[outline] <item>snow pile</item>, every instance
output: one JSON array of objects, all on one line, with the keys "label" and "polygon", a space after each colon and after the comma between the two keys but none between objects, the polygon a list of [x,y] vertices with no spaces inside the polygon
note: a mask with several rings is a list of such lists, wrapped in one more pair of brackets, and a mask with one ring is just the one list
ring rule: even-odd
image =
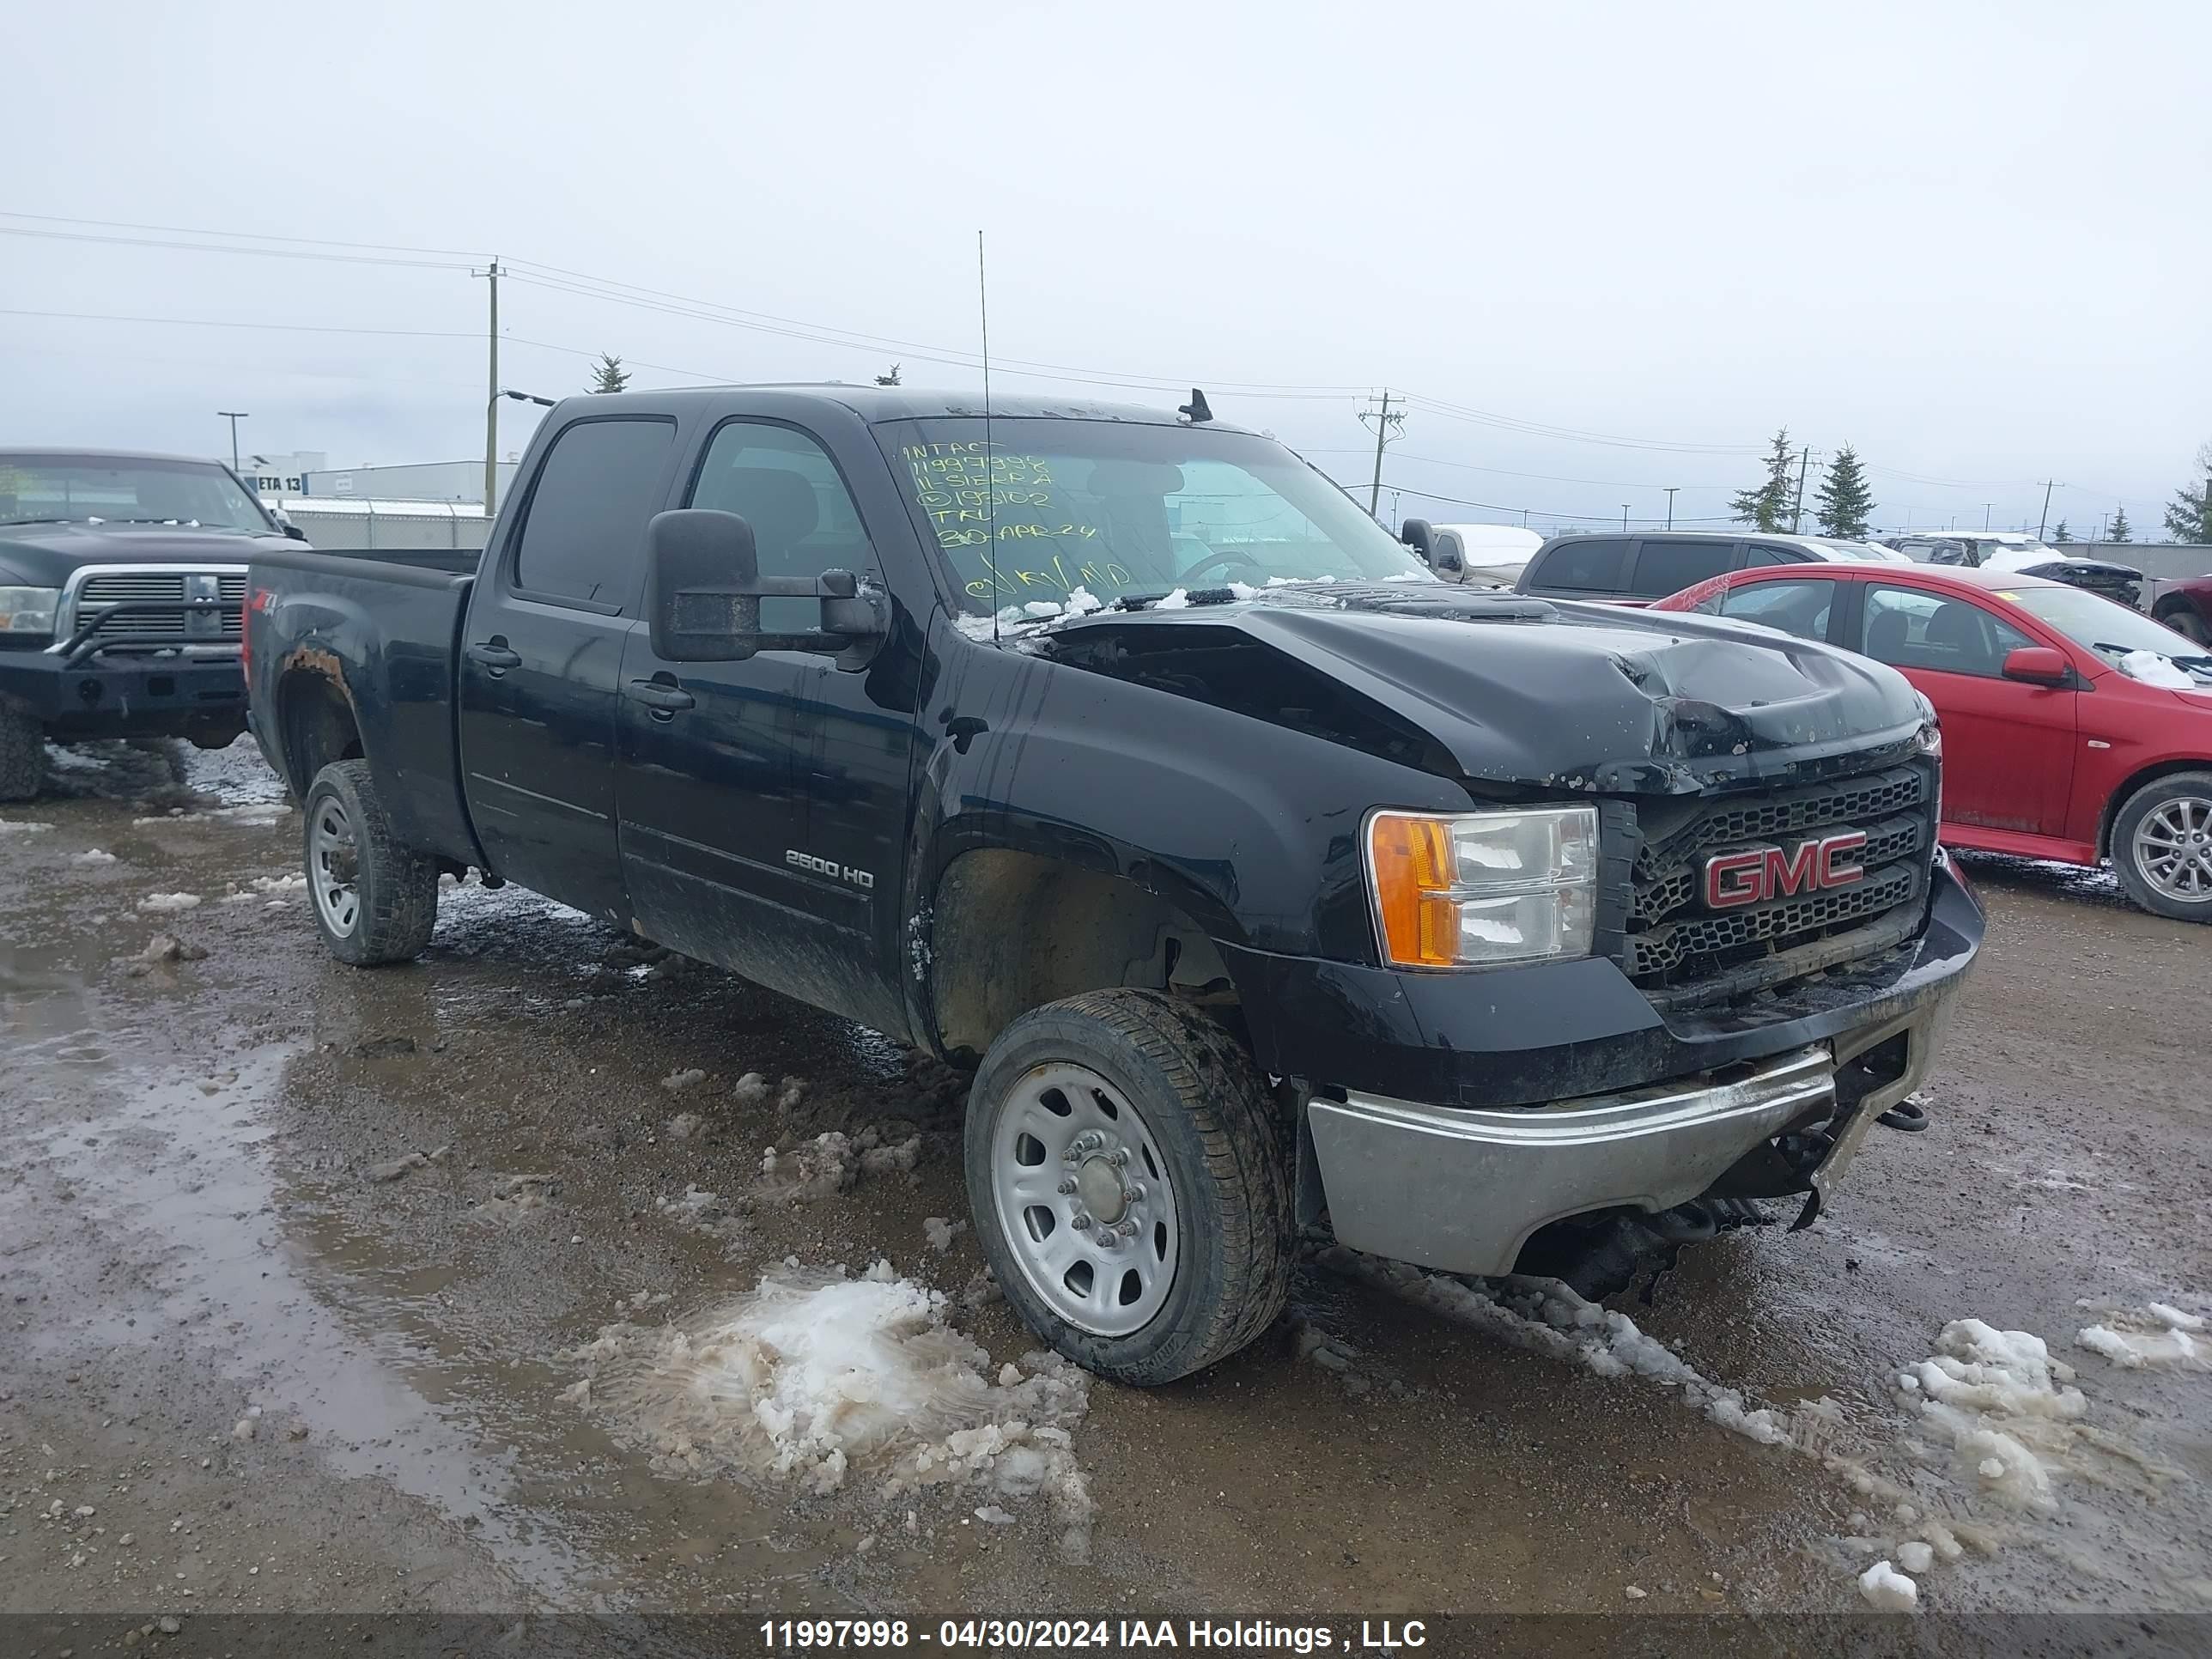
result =
[{"label": "snow pile", "polygon": [[2057,1508],[2051,1474],[2076,1440],[2086,1405],[2071,1367],[2051,1358],[2045,1340],[2029,1333],[1998,1330],[1982,1321],[1972,1318],[1950,1322],[1938,1336],[1936,1353],[1899,1376],[1899,1389],[1908,1404],[1917,1403],[1922,1424],[1948,1439],[1962,1467],[1972,1468],[1987,1493],[2013,1506],[2049,1514]]},{"label": "snow pile", "polygon": [[1155,602],[1152,608],[1163,611],[1177,610],[1188,607],[1189,602],[1188,590],[1178,586]]},{"label": "snow pile", "polygon": [[74,855],[71,862],[84,866],[103,866],[118,862],[117,856],[102,849],[92,848]]},{"label": "snow pile", "polygon": [[861,1277],[789,1268],[770,1271],[753,1291],[690,1324],[652,1328],[618,1323],[571,1355],[587,1372],[563,1397],[602,1417],[616,1436],[649,1449],[656,1471],[698,1474],[756,1474],[794,1480],[811,1492],[836,1491],[866,1472],[887,1499],[921,1486],[957,1482],[1001,1504],[1042,1498],[1072,1557],[1086,1554],[1094,1506],[1073,1453],[1071,1431],[1087,1408],[1087,1377],[1059,1357],[1036,1352],[991,1376],[988,1352],[945,1322],[946,1300],[878,1261]]},{"label": "snow pile", "polygon": [[33,836],[51,832],[54,826],[49,823],[14,820],[0,818],[0,835]]},{"label": "snow pile", "polygon": [[137,908],[142,912],[156,913],[180,912],[198,906],[203,902],[198,895],[185,892],[152,894],[141,901]]},{"label": "snow pile", "polygon": [[704,1070],[694,1067],[676,1070],[660,1080],[661,1087],[672,1092],[678,1092],[690,1088],[705,1080],[708,1074]]},{"label": "snow pile", "polygon": [[1747,1409],[1741,1392],[1710,1382],[1624,1315],[1590,1303],[1559,1280],[1523,1276],[1468,1281],[1427,1274],[1408,1265],[1364,1255],[1338,1246],[1320,1254],[1322,1263],[1514,1346],[1584,1368],[1605,1378],[1633,1375],[1680,1390],[1690,1406],[1724,1429],[1765,1445],[1802,1444],[1772,1409]]},{"label": "snow pile", "polygon": [[1875,1610],[1887,1612],[1912,1612],[1917,1607],[1917,1587],[1913,1579],[1897,1571],[1889,1560],[1878,1561],[1859,1576],[1857,1582],[1861,1595]]},{"label": "snow pile", "polygon": [[[872,1125],[850,1136],[841,1131],[827,1131],[787,1150],[773,1145],[764,1149],[760,1164],[761,1182],[771,1196],[794,1202],[810,1202],[849,1191],[862,1173],[872,1176],[912,1172],[918,1159],[921,1143],[918,1133],[896,1142],[887,1139],[882,1130]],[[787,1097],[796,1103],[796,1095],[787,1091]]]},{"label": "snow pile", "polygon": [[2140,1310],[2120,1310],[2077,1333],[2076,1344],[2100,1354],[2121,1368],[2132,1370],[2152,1366],[2199,1370],[2212,1367],[2212,1351],[2197,1339],[2206,1331],[2206,1320],[2160,1303],[2150,1303]]},{"label": "snow pile", "polygon": [[738,1078],[732,1088],[732,1100],[741,1108],[757,1107],[767,1103],[773,1093],[777,1109],[785,1115],[793,1111],[800,1103],[806,1086],[805,1079],[787,1074],[777,1085],[770,1085],[763,1075],[757,1072],[749,1072]]},{"label": "snow pile", "polygon": [[304,891],[307,885],[307,879],[304,873],[295,872],[278,876],[255,877],[249,884],[250,890],[260,894],[275,894]]},{"label": "snow pile", "polygon": [[2196,688],[2201,684],[2163,653],[2146,649],[2128,651],[2120,657],[2118,665],[2122,672],[2143,684],[2163,689],[2190,690]]}]

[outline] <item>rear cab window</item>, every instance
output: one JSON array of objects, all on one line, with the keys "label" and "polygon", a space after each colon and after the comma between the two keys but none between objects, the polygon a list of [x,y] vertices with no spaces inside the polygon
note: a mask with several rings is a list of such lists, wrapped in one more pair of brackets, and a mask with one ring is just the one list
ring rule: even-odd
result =
[{"label": "rear cab window", "polygon": [[1641,541],[1626,592],[1636,598],[1662,599],[1736,568],[1737,544],[1730,540]]},{"label": "rear cab window", "polygon": [[511,564],[510,586],[518,595],[619,616],[639,585],[645,526],[664,499],[676,429],[673,421],[658,416],[580,419],[556,435],[532,483]]},{"label": "rear cab window", "polygon": [[1837,587],[1834,579],[1810,577],[1800,580],[1779,580],[1741,584],[1715,596],[1717,602],[1699,607],[1730,619],[1760,623],[1808,640],[1824,642],[1828,639]]},{"label": "rear cab window", "polygon": [[1528,574],[1528,591],[1555,590],[1573,592],[1617,593],[1622,590],[1628,543],[1626,538],[1598,536],[1559,544],[1532,564]]}]

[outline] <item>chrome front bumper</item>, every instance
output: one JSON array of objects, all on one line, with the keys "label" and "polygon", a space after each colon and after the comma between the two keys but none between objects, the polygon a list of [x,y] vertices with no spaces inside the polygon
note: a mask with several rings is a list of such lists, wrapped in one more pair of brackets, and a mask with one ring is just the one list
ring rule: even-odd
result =
[{"label": "chrome front bumper", "polygon": [[[1527,1239],[1547,1223],[1614,1206],[1662,1212],[1700,1196],[1748,1154],[1791,1126],[1828,1122],[1835,1144],[1809,1182],[1825,1194],[1856,1152],[1873,1119],[1919,1085],[1931,1062],[1937,1011],[1932,1009],[1775,1058],[1728,1082],[1703,1076],[1541,1107],[1509,1109],[1450,1109],[1351,1092],[1343,1101],[1314,1097],[1308,1119],[1332,1225],[1340,1242],[1354,1249],[1449,1272],[1494,1275],[1510,1272]],[[1902,1068],[1862,1094],[1845,1122],[1837,1123],[1838,1067],[1901,1034],[1907,1040]]]}]

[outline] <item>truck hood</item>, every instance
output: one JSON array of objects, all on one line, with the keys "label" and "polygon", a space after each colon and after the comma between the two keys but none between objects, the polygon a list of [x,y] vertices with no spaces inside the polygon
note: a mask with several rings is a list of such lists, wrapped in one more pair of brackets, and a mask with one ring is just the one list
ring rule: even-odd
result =
[{"label": "truck hood", "polygon": [[38,586],[61,586],[75,569],[88,564],[185,563],[197,565],[246,563],[258,550],[297,545],[280,535],[160,525],[72,523],[0,526],[0,580]]},{"label": "truck hood", "polygon": [[1279,700],[1291,680],[1249,654],[1263,650],[1331,683],[1394,731],[1415,727],[1467,777],[1494,783],[1613,794],[1687,793],[1742,778],[1784,779],[1838,755],[1911,742],[1929,716],[1917,691],[1890,667],[1757,625],[1421,584],[1277,587],[1230,603],[1098,613],[1052,623],[1025,647],[1075,665],[1237,707],[1236,680],[1272,686],[1276,705],[1245,710],[1289,725],[1311,714]]}]

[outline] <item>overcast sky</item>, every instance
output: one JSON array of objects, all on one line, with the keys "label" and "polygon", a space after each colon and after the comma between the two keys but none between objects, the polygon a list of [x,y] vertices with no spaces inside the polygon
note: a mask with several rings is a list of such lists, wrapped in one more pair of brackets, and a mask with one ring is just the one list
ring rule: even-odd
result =
[{"label": "overcast sky", "polygon": [[[1013,371],[1025,361],[1102,380],[1208,386],[1217,414],[1275,431],[1341,477],[1366,479],[1358,407],[1383,386],[1419,396],[1384,470],[1401,511],[1441,520],[1657,517],[1674,484],[1681,522],[1721,513],[1778,425],[1826,453],[1849,441],[1876,471],[1877,523],[2037,524],[2045,477],[2077,534],[2122,501],[2146,530],[2212,431],[2212,124],[2205,117],[2212,4],[2171,3],[1430,3],[757,4],[175,5],[131,1],[17,12],[0,123],[5,212],[427,249],[389,264],[194,252],[56,235],[201,242],[226,239],[0,217],[0,440],[228,451],[218,409],[245,410],[247,450],[326,450],[335,465],[482,456],[486,256],[534,264],[502,287],[502,380],[548,396],[583,389],[592,353],[619,353],[643,386],[715,380],[866,379],[899,360],[907,385],[975,385],[975,231],[988,234],[993,344],[1006,389],[1080,389]],[[684,297],[633,305],[560,289],[546,266]],[[781,319],[779,333],[696,314],[701,301]],[[502,449],[525,443],[535,410],[508,404]],[[1140,385],[1096,395],[1173,404]],[[1261,397],[1231,382],[1316,390]]]}]

